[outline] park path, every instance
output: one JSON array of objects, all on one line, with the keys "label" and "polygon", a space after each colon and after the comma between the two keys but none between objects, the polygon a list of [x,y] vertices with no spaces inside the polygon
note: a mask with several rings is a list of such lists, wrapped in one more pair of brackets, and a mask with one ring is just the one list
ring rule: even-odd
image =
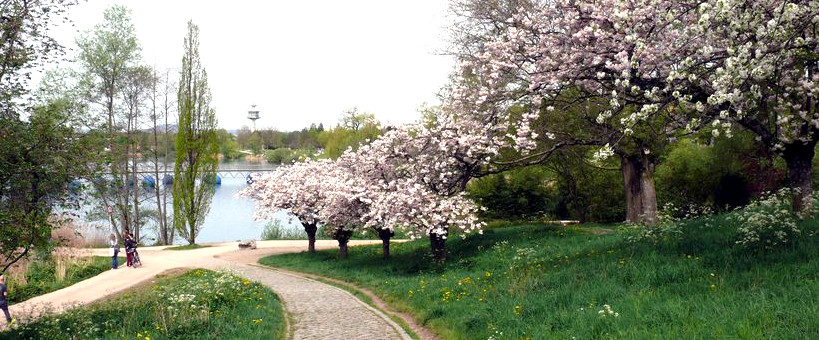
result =
[{"label": "park path", "polygon": [[[240,250],[235,241],[192,250],[178,251],[166,250],[162,247],[140,247],[140,256],[145,264],[137,269],[122,267],[116,270],[110,270],[66,288],[10,306],[10,312],[22,322],[37,317],[46,311],[59,312],[71,307],[86,304],[123,291],[138,284],[153,280],[158,275],[166,271],[181,268],[202,268],[218,270],[228,269],[236,272],[240,275],[259,282],[269,287],[278,294],[291,318],[290,339],[342,339],[346,340],[367,339],[411,339],[400,327],[382,313],[366,304],[342,289],[307,278],[255,265],[259,258],[267,255],[303,251],[306,247],[306,241],[259,241],[255,250]],[[316,245],[318,249],[337,247],[336,242],[331,240],[319,240]],[[353,240],[350,245],[377,243],[381,241],[363,241]],[[107,256],[107,249],[93,250],[94,255]]]}]

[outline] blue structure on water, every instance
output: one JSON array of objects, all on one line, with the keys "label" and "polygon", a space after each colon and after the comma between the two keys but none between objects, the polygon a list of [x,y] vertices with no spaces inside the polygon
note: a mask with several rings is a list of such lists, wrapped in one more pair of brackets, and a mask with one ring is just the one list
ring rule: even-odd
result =
[{"label": "blue structure on water", "polygon": [[163,185],[168,186],[172,185],[173,181],[173,176],[168,174],[166,174],[163,178],[162,183],[163,181]]},{"label": "blue structure on water", "polygon": [[156,185],[156,181],[153,176],[147,176],[142,179],[142,183],[143,187],[145,187],[154,188]]},{"label": "blue structure on water", "polygon": [[218,186],[219,185],[221,185],[222,179],[220,175],[217,174],[207,177],[204,178],[204,182],[214,184]]},{"label": "blue structure on water", "polygon": [[70,194],[74,195],[81,194],[84,188],[84,187],[83,183],[79,180],[72,180],[68,185],[68,189]]}]

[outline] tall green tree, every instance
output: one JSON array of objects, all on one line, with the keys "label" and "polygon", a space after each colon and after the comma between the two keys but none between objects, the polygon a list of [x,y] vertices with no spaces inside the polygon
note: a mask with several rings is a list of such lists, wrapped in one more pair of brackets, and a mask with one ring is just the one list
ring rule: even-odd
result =
[{"label": "tall green tree", "polygon": [[178,97],[179,115],[179,128],[176,139],[176,159],[174,171],[173,193],[174,225],[179,232],[190,244],[194,244],[209,209],[215,189],[215,180],[218,163],[218,139],[216,131],[217,122],[214,111],[210,106],[211,96],[207,81],[207,75],[201,63],[199,52],[199,28],[189,20],[187,36],[184,40],[184,53],[180,73]]},{"label": "tall green tree", "polygon": [[381,127],[381,123],[376,119],[374,114],[366,112],[360,112],[355,106],[354,108],[345,111],[339,120],[339,124],[335,128],[317,133],[318,138],[324,148],[324,156],[333,159],[337,159],[343,152],[349,148],[356,150],[362,145],[367,144],[377,138],[382,134]]},{"label": "tall green tree", "polygon": [[136,185],[127,186],[129,178],[135,184],[133,162],[129,162],[129,156],[135,155],[130,149],[133,142],[123,134],[132,121],[132,112],[120,110],[120,100],[127,97],[124,89],[132,72],[128,71],[137,65],[140,58],[140,48],[130,16],[130,12],[125,6],[114,6],[105,10],[103,21],[77,39],[76,43],[79,48],[79,61],[85,72],[85,80],[89,89],[88,100],[96,105],[101,117],[102,126],[97,127],[107,132],[108,138],[106,145],[108,151],[102,163],[107,164],[107,170],[113,183],[105,181],[95,181],[102,203],[112,208],[111,223],[114,232],[132,230],[136,222],[134,210],[139,208],[131,203],[132,192]]},{"label": "tall green tree", "polygon": [[75,133],[65,113],[74,110],[72,102],[56,100],[48,105],[34,107],[28,99],[30,93],[28,83],[32,71],[62,56],[64,48],[49,33],[50,26],[65,20],[64,13],[75,1],[47,0],[9,0],[0,2],[0,275],[13,264],[35,250],[49,247],[51,230],[55,224],[53,216],[56,207],[66,202],[68,183],[82,170],[83,152],[89,150],[83,137]]},{"label": "tall green tree", "polygon": [[71,103],[66,101],[57,101],[34,109],[27,121],[4,119],[0,127],[0,274],[20,259],[28,255],[32,249],[45,249],[53,245],[50,241],[51,231],[62,218],[56,215],[59,207],[75,207],[77,197],[69,196],[69,182],[82,175],[86,168],[82,160],[87,159],[94,148],[89,134],[79,134],[67,124]]}]

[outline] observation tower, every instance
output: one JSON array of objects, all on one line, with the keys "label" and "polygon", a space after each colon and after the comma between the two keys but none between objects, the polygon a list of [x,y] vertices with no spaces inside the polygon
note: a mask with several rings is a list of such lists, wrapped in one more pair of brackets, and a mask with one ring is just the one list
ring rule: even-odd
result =
[{"label": "observation tower", "polygon": [[259,110],[256,109],[256,106],[257,105],[253,104],[248,112],[248,114],[247,118],[251,120],[253,123],[252,132],[255,132],[256,128],[256,120],[259,119]]}]

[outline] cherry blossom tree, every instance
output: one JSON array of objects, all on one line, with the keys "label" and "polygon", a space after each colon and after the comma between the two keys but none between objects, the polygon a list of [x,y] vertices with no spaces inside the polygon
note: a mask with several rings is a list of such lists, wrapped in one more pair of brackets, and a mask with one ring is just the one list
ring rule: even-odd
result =
[{"label": "cherry blossom tree", "polygon": [[328,162],[320,177],[316,177],[318,186],[321,187],[321,196],[322,206],[319,215],[325,233],[337,241],[339,245],[339,259],[347,258],[348,252],[348,242],[354,233],[363,227],[362,217],[366,214],[372,201],[370,197],[375,193],[369,190],[364,178],[356,175],[350,168],[342,167],[336,162]]},{"label": "cherry blossom tree", "polygon": [[320,221],[319,212],[323,202],[320,198],[322,193],[320,183],[320,174],[332,162],[323,160],[318,161],[308,160],[307,161],[286,166],[279,167],[271,173],[263,176],[259,175],[254,176],[255,181],[246,189],[238,194],[256,200],[256,219],[272,219],[274,213],[283,210],[296,217],[302,225],[308,237],[308,252],[315,252],[315,244],[317,228]]},{"label": "cherry blossom tree", "polygon": [[355,172],[367,182],[369,210],[360,218],[365,227],[375,227],[385,244],[385,257],[388,251],[388,240],[386,236],[396,227],[404,227],[411,237],[429,237],[433,255],[440,260],[445,259],[445,243],[451,227],[455,227],[461,235],[480,230],[482,224],[478,222],[476,215],[478,208],[471,200],[465,198],[463,191],[472,173],[497,150],[485,134],[477,136],[464,133],[447,115],[441,115],[437,121],[424,124],[410,124],[393,129],[378,139],[354,152],[347,152],[339,159],[339,163]]},{"label": "cherry blossom tree", "polygon": [[[453,92],[455,109],[484,122],[488,120],[486,112],[509,112],[510,107],[528,108],[529,112],[522,115],[519,124],[524,127],[543,115],[567,116],[572,107],[580,107],[586,121],[597,134],[589,136],[595,141],[583,143],[602,145],[600,157],[616,154],[620,157],[626,192],[627,217],[628,221],[652,224],[656,221],[656,196],[653,183],[653,171],[656,152],[652,140],[665,139],[665,127],[669,126],[670,108],[671,100],[658,95],[652,84],[665,78],[663,73],[643,70],[629,58],[635,51],[632,34],[641,33],[661,45],[644,47],[661,50],[677,42],[672,33],[659,29],[664,24],[654,18],[660,7],[645,6],[642,13],[635,10],[624,15],[617,15],[631,5],[638,9],[636,2],[535,1],[508,11],[497,29],[493,40],[487,40],[482,44],[483,50],[462,63],[462,73]],[[578,137],[561,131],[559,123],[537,133],[562,136],[572,144]],[[659,129],[647,122],[663,122]],[[516,137],[526,139],[531,134],[519,133]],[[658,59],[671,65],[673,60]],[[507,113],[502,119],[511,120]]]},{"label": "cherry blossom tree", "polygon": [[319,224],[323,227],[325,233],[339,242],[339,258],[346,258],[348,251],[347,244],[353,233],[363,226],[362,217],[368,208],[369,196],[374,192],[368,190],[363,178],[356,176],[347,168],[341,167],[333,160],[309,160],[288,166],[280,167],[273,172],[264,176],[254,176],[258,178],[248,188],[240,192],[239,195],[255,199],[257,206],[255,219],[270,219],[275,212],[284,210],[299,219],[308,235],[308,252],[315,252],[315,239]]},{"label": "cherry blossom tree", "polygon": [[681,94],[682,102],[712,119],[714,126],[723,128],[713,130],[715,134],[730,133],[730,122],[737,123],[756,134],[760,140],[782,156],[787,165],[789,186],[795,190],[793,201],[795,211],[810,211],[812,206],[812,162],[819,132],[819,42],[817,38],[819,19],[819,1],[731,0],[698,2],[687,34],[701,41],[681,65],[679,73],[669,73],[669,83],[684,85],[673,89]]},{"label": "cherry blossom tree", "polygon": [[[656,197],[653,184],[653,170],[657,146],[650,142],[681,132],[694,130],[708,124],[730,135],[731,122],[738,122],[781,148],[791,171],[792,182],[799,182],[803,192],[810,191],[804,170],[792,173],[811,156],[815,142],[814,133],[816,48],[815,31],[818,6],[815,1],[674,1],[652,0],[612,1],[516,1],[516,7],[496,5],[501,1],[477,0],[465,2],[484,6],[463,6],[476,29],[466,30],[479,36],[466,45],[471,54],[462,54],[461,70],[452,91],[452,108],[470,119],[505,130],[513,120],[509,113],[513,107],[528,109],[518,120],[513,138],[517,146],[529,147],[526,140],[534,135],[529,125],[543,115],[564,115],[567,105],[583,108],[594,117],[588,121],[590,128],[605,132],[597,136],[597,143],[603,144],[599,156],[620,155],[627,195],[627,216],[630,221],[652,224],[656,221]],[[558,135],[556,130],[536,130],[540,135]],[[773,127],[774,133],[763,131],[765,127]],[[796,150],[789,157],[788,146]]]},{"label": "cherry blossom tree", "polygon": [[377,220],[378,216],[373,213],[374,205],[384,203],[381,199],[386,189],[381,183],[395,179],[395,174],[392,168],[387,164],[378,160],[373,154],[372,149],[368,144],[355,151],[350,149],[343,153],[337,161],[340,168],[346,169],[347,175],[356,178],[356,190],[347,194],[352,198],[351,202],[357,202],[351,211],[357,212],[358,221],[362,228],[369,228],[375,232],[382,241],[382,257],[386,259],[390,253],[390,240],[395,234],[395,227],[385,224],[383,220]]},{"label": "cherry blossom tree", "polygon": [[444,245],[451,227],[455,227],[461,236],[480,229],[481,225],[476,216],[478,207],[464,196],[463,190],[472,172],[498,148],[487,141],[486,135],[476,136],[462,134],[449,117],[441,116],[433,125],[413,124],[393,129],[377,140],[356,150],[348,150],[335,162],[327,160],[304,162],[281,168],[255,182],[241,194],[257,200],[257,218],[263,218],[281,208],[298,217],[305,226],[321,224],[329,235],[339,241],[340,257],[345,258],[347,242],[352,234],[360,228],[375,228],[384,243],[384,257],[389,255],[389,239],[396,228],[405,228],[412,237],[430,237],[433,254],[438,260],[445,257]]}]

